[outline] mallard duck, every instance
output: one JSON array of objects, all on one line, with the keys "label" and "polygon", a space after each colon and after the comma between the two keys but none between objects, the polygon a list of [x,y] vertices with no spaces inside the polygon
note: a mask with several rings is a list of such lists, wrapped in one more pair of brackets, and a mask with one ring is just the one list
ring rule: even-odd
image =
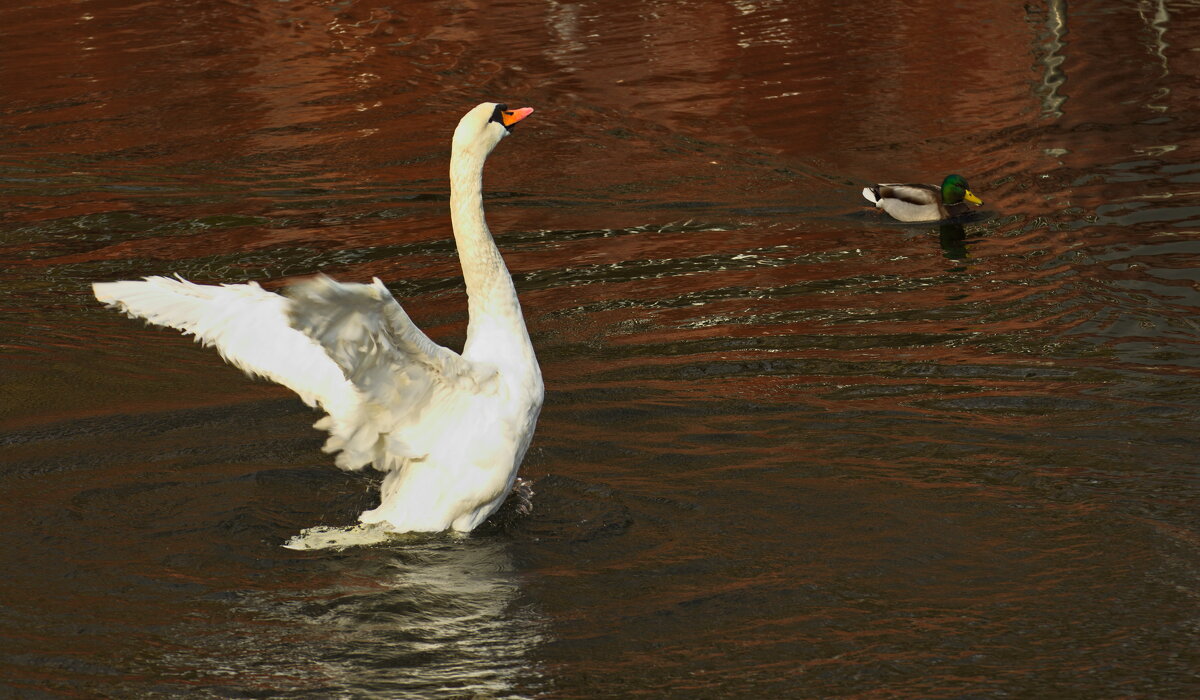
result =
[{"label": "mallard duck", "polygon": [[915,222],[938,221],[961,216],[969,211],[967,204],[981,205],[982,201],[970,191],[967,181],[961,175],[951,174],[944,179],[940,187],[923,184],[876,184],[863,189],[863,196],[895,219],[905,222]]}]

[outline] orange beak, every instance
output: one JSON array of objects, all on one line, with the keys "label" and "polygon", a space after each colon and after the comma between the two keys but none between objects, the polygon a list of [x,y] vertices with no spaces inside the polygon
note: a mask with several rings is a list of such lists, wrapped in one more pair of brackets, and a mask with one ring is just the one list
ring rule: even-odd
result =
[{"label": "orange beak", "polygon": [[513,110],[503,111],[502,116],[503,125],[507,128],[511,127],[522,120],[534,111],[531,107],[526,107]]}]

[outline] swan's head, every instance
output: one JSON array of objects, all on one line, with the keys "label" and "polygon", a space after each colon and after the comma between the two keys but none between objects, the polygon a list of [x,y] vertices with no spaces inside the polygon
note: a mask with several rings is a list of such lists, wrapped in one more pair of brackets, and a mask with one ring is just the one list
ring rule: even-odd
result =
[{"label": "swan's head", "polygon": [[533,112],[533,108],[508,109],[507,105],[488,102],[480,104],[467,113],[460,121],[454,133],[453,146],[454,151],[473,151],[485,156],[509,133],[513,126]]}]

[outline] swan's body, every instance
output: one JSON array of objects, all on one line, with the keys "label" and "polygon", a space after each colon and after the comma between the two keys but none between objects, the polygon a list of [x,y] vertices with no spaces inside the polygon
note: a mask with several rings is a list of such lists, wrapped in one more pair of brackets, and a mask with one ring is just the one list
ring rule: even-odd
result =
[{"label": "swan's body", "polygon": [[412,321],[378,278],[371,284],[343,284],[321,276],[289,288],[284,297],[251,284],[209,286],[160,277],[93,285],[98,299],[135,317],[181,330],[218,349],[226,360],[250,374],[261,376],[293,389],[304,401],[328,413],[315,426],[331,433],[324,450],[337,453],[337,466],[354,471],[370,464],[385,474],[379,507],[363,513],[359,520],[397,532],[470,531],[496,510],[507,495],[531,439],[543,399],[543,381],[512,281],[483,217],[482,172],[486,157],[513,125],[532,112],[484,102],[463,117],[455,131],[451,164],[452,223],[468,296],[469,321],[462,355],[433,343]]},{"label": "swan's body", "polygon": [[864,188],[862,194],[868,200],[897,220],[907,222],[925,222],[945,220],[963,215],[969,211],[967,201],[978,206],[983,202],[970,191],[965,179],[958,175],[948,175],[940,186],[917,184],[878,184]]}]

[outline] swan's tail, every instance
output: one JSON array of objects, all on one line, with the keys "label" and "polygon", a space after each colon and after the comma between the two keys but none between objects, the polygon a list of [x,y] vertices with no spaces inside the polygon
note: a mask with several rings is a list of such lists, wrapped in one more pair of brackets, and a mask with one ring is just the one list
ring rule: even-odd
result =
[{"label": "swan's tail", "polygon": [[865,187],[862,191],[863,197],[874,204],[878,204],[879,200],[879,196],[878,185]]}]

